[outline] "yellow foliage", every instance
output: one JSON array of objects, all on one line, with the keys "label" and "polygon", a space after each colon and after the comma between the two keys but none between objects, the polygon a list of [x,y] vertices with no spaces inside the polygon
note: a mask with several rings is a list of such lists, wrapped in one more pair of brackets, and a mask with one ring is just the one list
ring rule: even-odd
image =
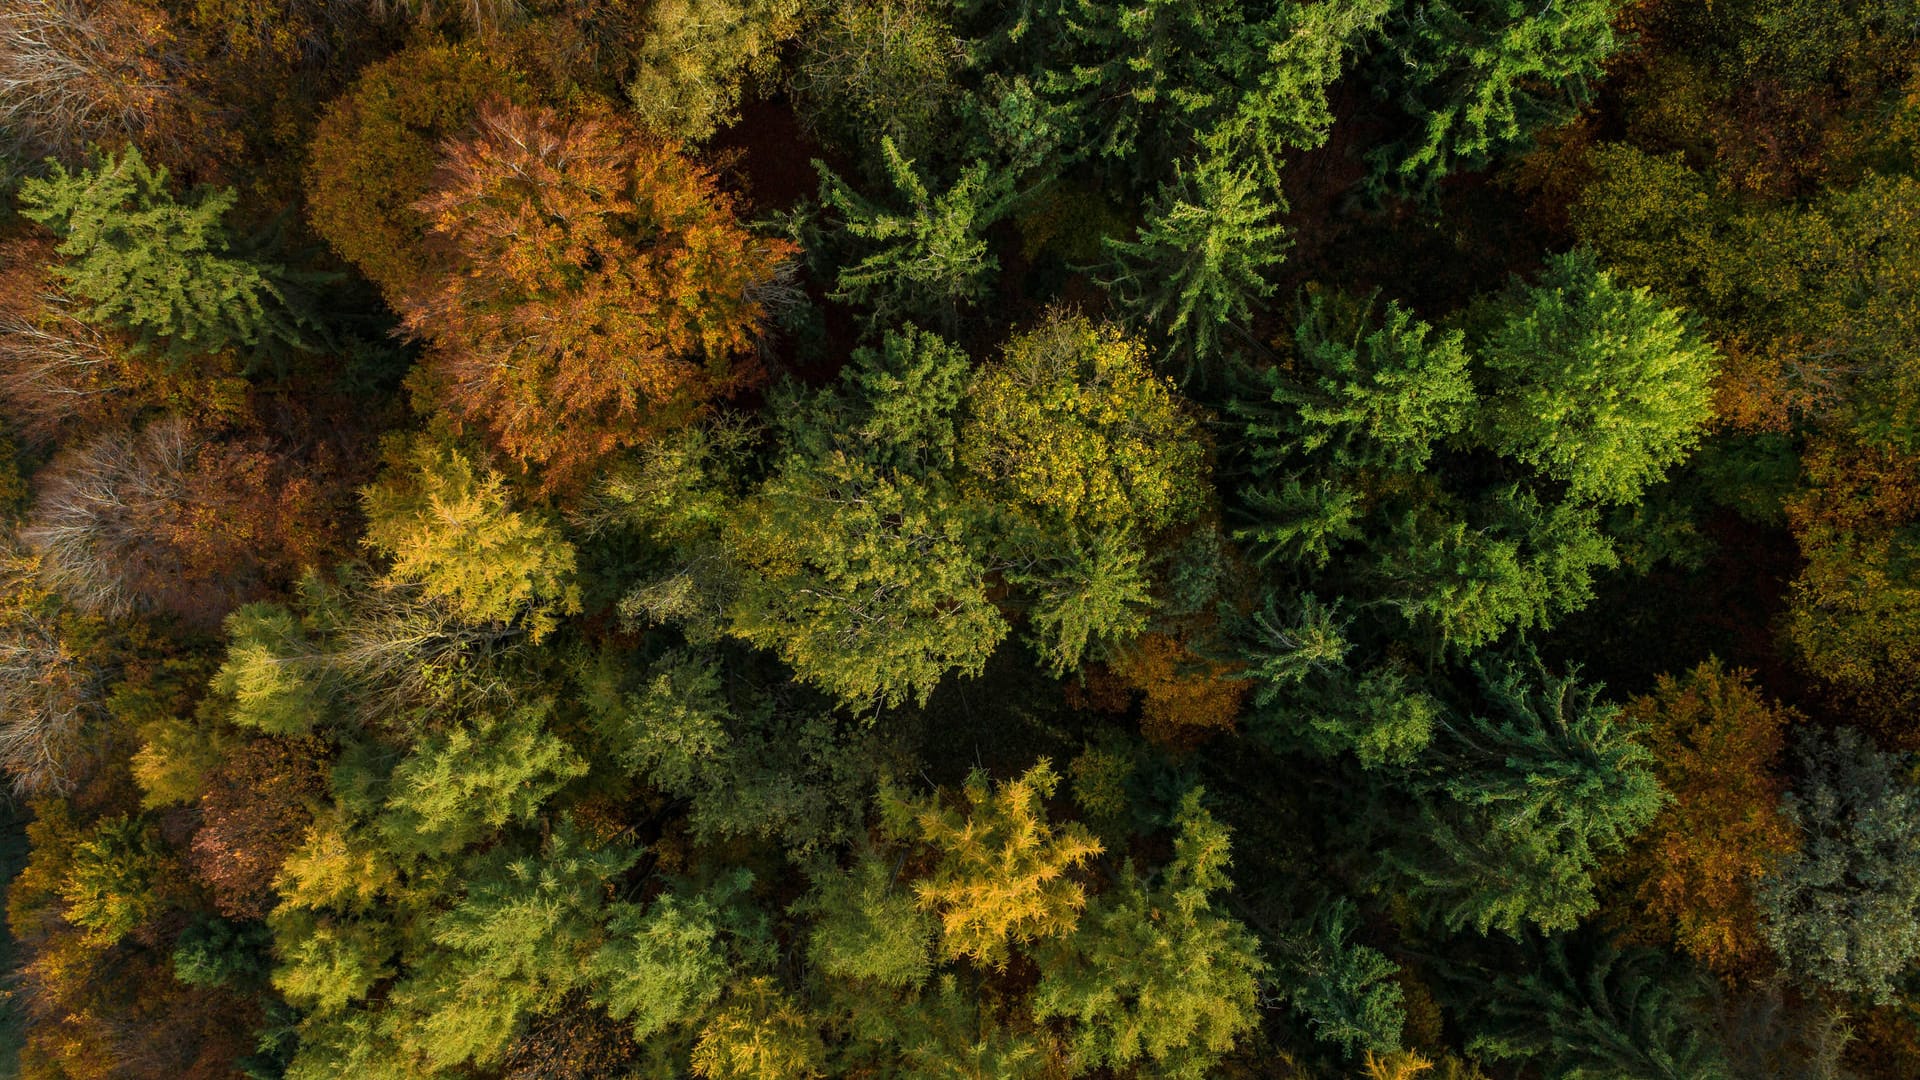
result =
[{"label": "yellow foliage", "polygon": [[1009,958],[1008,943],[1058,938],[1072,931],[1087,900],[1084,888],[1069,873],[1102,852],[1102,844],[1077,822],[1056,827],[1046,820],[1044,800],[1051,797],[1060,779],[1044,757],[1021,777],[992,787],[983,772],[976,770],[963,785],[964,814],[935,798],[913,803],[890,795],[887,808],[896,833],[911,832],[937,852],[931,872],[913,884],[921,908],[938,913],[942,930],[941,950],[948,959],[965,957],[978,964],[1004,968]]}]

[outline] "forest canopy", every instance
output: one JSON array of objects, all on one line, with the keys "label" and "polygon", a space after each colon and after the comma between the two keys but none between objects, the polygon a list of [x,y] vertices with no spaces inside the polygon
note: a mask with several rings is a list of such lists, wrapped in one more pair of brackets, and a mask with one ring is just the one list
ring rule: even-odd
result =
[{"label": "forest canopy", "polygon": [[0,1074],[34,1080],[1068,1080],[1904,1080],[1920,1072],[1920,11],[1911,0],[327,0],[0,0],[0,875],[7,883]]}]

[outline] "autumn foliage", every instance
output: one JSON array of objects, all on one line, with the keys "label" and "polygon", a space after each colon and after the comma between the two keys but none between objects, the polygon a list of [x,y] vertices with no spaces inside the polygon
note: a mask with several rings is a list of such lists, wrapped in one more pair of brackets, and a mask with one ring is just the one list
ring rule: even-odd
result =
[{"label": "autumn foliage", "polygon": [[484,429],[503,454],[546,471],[549,484],[563,484],[606,455],[689,419],[705,401],[750,386],[762,376],[753,351],[767,314],[765,296],[796,249],[785,241],[757,239],[735,223],[732,202],[703,170],[625,122],[611,118],[563,119],[552,111],[494,105],[482,113],[473,137],[451,144],[429,194],[418,205],[453,254],[448,266],[400,301],[405,328],[432,348],[424,384],[455,420]]},{"label": "autumn foliage", "polygon": [[1647,725],[1648,743],[1659,759],[1658,776],[1673,798],[1625,863],[1640,908],[1633,924],[1658,940],[1670,940],[1714,970],[1726,974],[1750,970],[1767,956],[1751,891],[1776,857],[1794,847],[1794,831],[1779,809],[1785,782],[1776,770],[1788,726],[1798,719],[1793,711],[1768,700],[1752,684],[1752,674],[1709,661],[1678,678],[1663,675],[1653,693],[1631,701],[1628,712]]}]

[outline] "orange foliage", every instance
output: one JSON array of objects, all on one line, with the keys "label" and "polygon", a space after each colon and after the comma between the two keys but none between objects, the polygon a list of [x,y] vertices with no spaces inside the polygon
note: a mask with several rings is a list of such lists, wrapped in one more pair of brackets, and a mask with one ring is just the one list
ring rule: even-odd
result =
[{"label": "orange foliage", "polygon": [[1142,731],[1150,739],[1161,744],[1182,744],[1196,741],[1208,731],[1231,729],[1252,683],[1238,676],[1241,665],[1202,658],[1193,653],[1183,642],[1165,634],[1149,632],[1135,639],[1111,663],[1112,671],[1142,695]]},{"label": "orange foliage", "polygon": [[1678,680],[1663,675],[1653,693],[1630,701],[1628,713],[1648,725],[1647,744],[1656,756],[1658,777],[1674,799],[1642,836],[1623,866],[1640,906],[1634,929],[1655,940],[1670,940],[1717,972],[1731,974],[1750,969],[1767,955],[1750,891],[1774,858],[1792,848],[1795,834],[1778,807],[1786,784],[1773,768],[1783,748],[1783,728],[1798,718],[1792,710],[1769,701],[1750,684],[1750,672],[1728,670],[1710,660]]},{"label": "orange foliage", "polygon": [[263,918],[274,901],[273,882],[286,856],[303,842],[312,817],[309,807],[326,792],[327,745],[313,737],[258,739],[245,745],[225,760],[200,800],[204,823],[192,842],[192,861],[201,878],[211,887],[217,908],[230,918]]},{"label": "orange foliage", "polygon": [[564,120],[552,111],[503,106],[484,110],[474,137],[452,145],[428,197],[417,204],[454,253],[449,265],[400,302],[405,328],[433,345],[421,384],[456,421],[484,426],[502,451],[526,464],[544,467],[548,487],[564,486],[606,455],[689,419],[706,400],[752,385],[762,376],[753,352],[765,310],[761,298],[796,248],[783,241],[758,239],[735,223],[731,201],[701,169],[623,121],[607,118]]},{"label": "orange foliage", "polygon": [[44,583],[86,611],[113,616],[135,607],[165,611],[203,626],[214,626],[232,607],[286,584],[338,544],[336,504],[343,493],[321,482],[329,470],[326,460],[290,461],[261,439],[217,441],[176,418],[164,418],[136,434],[112,432],[55,458],[41,474],[33,514],[20,536],[39,552]]}]

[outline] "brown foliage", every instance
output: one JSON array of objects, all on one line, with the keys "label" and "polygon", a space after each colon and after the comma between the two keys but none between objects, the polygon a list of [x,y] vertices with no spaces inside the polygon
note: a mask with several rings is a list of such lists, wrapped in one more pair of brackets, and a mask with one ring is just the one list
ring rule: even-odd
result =
[{"label": "brown foliage", "polygon": [[50,241],[38,236],[0,241],[0,411],[18,437],[31,444],[55,443],[70,435],[127,425],[141,409],[165,407],[212,423],[239,417],[246,409],[246,381],[239,376],[237,358],[227,355],[204,356],[185,366],[130,350],[125,335],[80,320],[50,271],[55,258]]},{"label": "brown foliage", "polygon": [[132,0],[3,0],[0,4],[0,125],[25,141],[30,152],[76,160],[90,143],[113,145],[143,139],[160,115],[176,107],[174,82],[182,59],[174,49],[166,16],[157,8]]},{"label": "brown foliage", "polygon": [[86,612],[113,617],[137,608],[165,611],[199,624],[212,625],[236,604],[286,582],[335,542],[330,526],[338,517],[326,509],[328,490],[312,478],[326,471],[310,462],[297,471],[261,439],[217,442],[174,417],[152,423],[140,433],[112,432],[56,457],[43,473],[32,515],[20,536],[39,554],[41,581]]},{"label": "brown foliage", "polygon": [[641,1051],[632,1036],[632,1025],[613,1020],[605,1011],[578,997],[569,1000],[560,1010],[538,1017],[508,1050],[505,1067],[505,1080],[593,1080],[600,1077],[621,1075],[633,1067]]},{"label": "brown foliage", "polygon": [[327,746],[313,737],[255,739],[230,755],[211,778],[201,800],[203,825],[193,839],[191,860],[200,877],[211,887],[217,908],[228,917],[243,919],[264,917],[274,899],[273,882],[287,855],[302,843],[312,819],[311,805],[326,792]]},{"label": "brown foliage", "polygon": [[614,119],[564,120],[552,111],[496,106],[484,111],[474,137],[451,145],[429,196],[417,205],[454,253],[449,265],[400,302],[406,329],[432,345],[422,385],[457,422],[482,425],[502,451],[523,463],[544,467],[549,487],[565,485],[600,458],[691,418],[705,401],[751,385],[762,376],[753,352],[765,311],[761,298],[795,248],[784,241],[758,239],[735,223],[732,204],[708,174],[665,145]]},{"label": "brown foliage", "polygon": [[1142,695],[1142,731],[1150,740],[1167,745],[1191,744],[1212,731],[1232,729],[1251,683],[1238,675],[1239,665],[1203,658],[1193,653],[1186,644],[1166,634],[1151,632],[1134,639],[1111,663],[1112,670]]},{"label": "brown foliage", "polygon": [[1785,726],[1798,718],[1792,710],[1769,701],[1750,684],[1751,672],[1728,670],[1711,660],[1678,679],[1663,675],[1653,693],[1630,701],[1627,713],[1648,725],[1647,744],[1656,756],[1658,776],[1673,800],[1642,836],[1622,867],[1640,906],[1632,921],[1637,932],[1656,941],[1671,941],[1716,972],[1729,975],[1754,968],[1767,954],[1751,892],[1774,858],[1792,848],[1795,834],[1778,806],[1786,784],[1774,768],[1783,746]]},{"label": "brown foliage", "polygon": [[429,222],[413,205],[425,194],[440,159],[440,143],[470,126],[483,98],[520,96],[516,80],[481,47],[430,42],[417,45],[367,68],[351,88],[329,107],[317,126],[309,152],[306,181],[310,219],[316,231],[392,299],[411,291],[430,269],[425,240]]}]

